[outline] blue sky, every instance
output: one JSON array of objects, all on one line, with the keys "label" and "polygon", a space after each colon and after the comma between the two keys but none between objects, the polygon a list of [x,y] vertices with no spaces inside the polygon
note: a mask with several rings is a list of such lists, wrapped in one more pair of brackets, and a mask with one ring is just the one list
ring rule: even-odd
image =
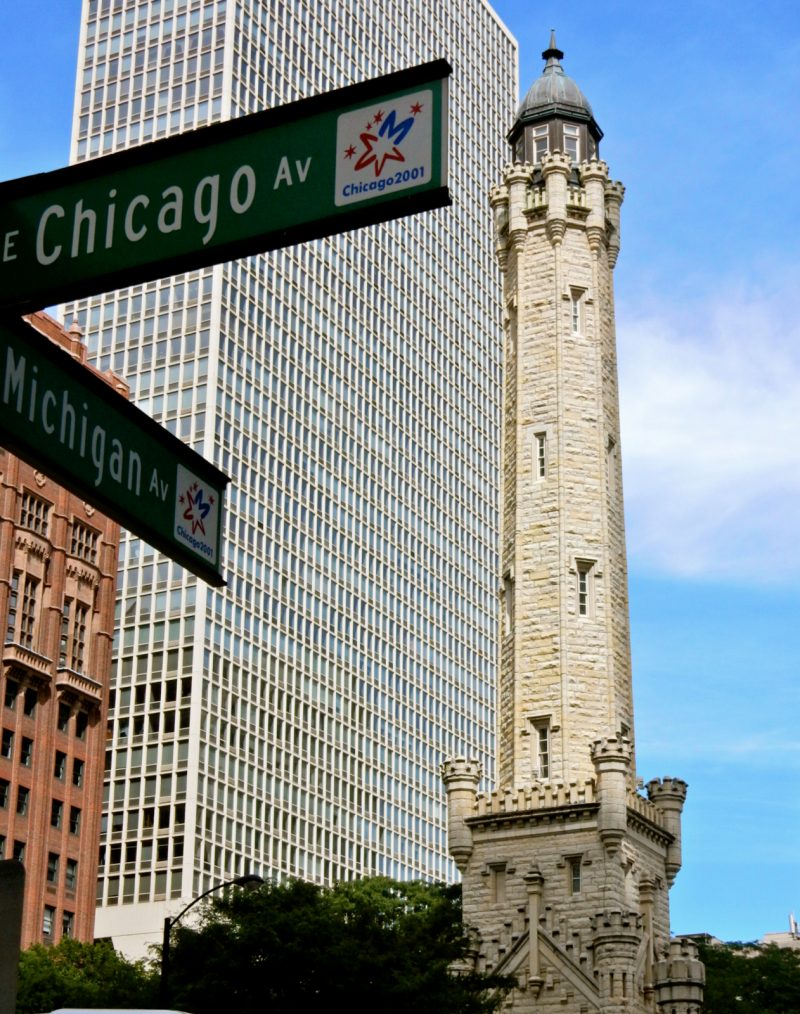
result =
[{"label": "blue sky", "polygon": [[[677,17],[675,5],[637,0],[562,3],[498,0],[494,7],[519,40],[522,90],[539,75],[550,27],[556,27],[566,70],[587,94],[605,136],[600,152],[627,188],[616,282],[639,775],[677,775],[691,784],[684,820],[684,867],[671,894],[674,932],[708,931],[725,939],[753,939],[787,927],[790,910],[800,914],[800,688],[797,642],[800,631],[800,422],[800,326],[796,304],[800,287],[800,135],[796,123],[800,86],[800,8],[786,0],[694,2]],[[3,62],[0,66],[0,180],[54,168],[67,163],[79,11],[78,0],[30,0],[2,5]]]}]

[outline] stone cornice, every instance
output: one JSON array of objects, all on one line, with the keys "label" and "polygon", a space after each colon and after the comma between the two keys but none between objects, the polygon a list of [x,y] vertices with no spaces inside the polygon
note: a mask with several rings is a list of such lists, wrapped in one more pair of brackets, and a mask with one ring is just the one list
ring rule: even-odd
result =
[{"label": "stone cornice", "polygon": [[517,825],[530,827],[538,825],[545,825],[573,823],[582,820],[595,820],[599,807],[594,801],[574,804],[538,808],[513,810],[508,812],[494,812],[477,815],[466,818],[465,822],[471,829]]}]

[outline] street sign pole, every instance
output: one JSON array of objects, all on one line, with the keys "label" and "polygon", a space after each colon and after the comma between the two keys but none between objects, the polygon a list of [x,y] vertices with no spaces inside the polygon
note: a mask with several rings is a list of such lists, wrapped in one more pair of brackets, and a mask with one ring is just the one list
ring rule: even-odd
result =
[{"label": "street sign pole", "polygon": [[0,320],[0,443],[93,505],[212,585],[224,585],[221,573],[221,547],[226,476],[113,389],[102,378],[74,359],[69,353],[20,320]]}]

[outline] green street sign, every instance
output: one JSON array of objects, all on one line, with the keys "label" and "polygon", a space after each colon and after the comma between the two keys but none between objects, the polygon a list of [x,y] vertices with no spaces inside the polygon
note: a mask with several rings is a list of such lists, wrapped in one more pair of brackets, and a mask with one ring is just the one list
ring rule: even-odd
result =
[{"label": "green street sign", "polygon": [[0,184],[0,306],[20,311],[95,294],[99,292],[447,205],[447,80],[451,67],[443,60],[61,169]]},{"label": "green street sign", "polygon": [[0,443],[194,573],[215,586],[224,584],[220,571],[225,486],[229,478],[119,394],[99,376],[21,320],[1,320],[0,325]]}]

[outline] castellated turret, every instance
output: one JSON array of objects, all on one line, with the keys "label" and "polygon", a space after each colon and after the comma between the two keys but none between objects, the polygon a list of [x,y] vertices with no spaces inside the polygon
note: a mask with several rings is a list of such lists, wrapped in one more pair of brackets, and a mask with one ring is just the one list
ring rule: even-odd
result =
[{"label": "castellated turret", "polygon": [[476,968],[512,975],[518,984],[508,1000],[514,1012],[694,1012],[702,996],[702,968],[689,944],[670,940],[668,891],[681,865],[681,817],[687,785],[675,777],[649,781],[646,796],[637,788],[617,379],[613,271],[620,249],[620,210],[625,192],[600,158],[601,131],[585,96],[563,70],[554,35],[544,55],[545,68],[522,102],[509,136],[513,158],[491,195],[495,248],[503,276],[504,370],[498,714],[498,786],[479,793],[479,766],[463,758],[446,763],[442,771],[448,798],[450,850],[463,876],[464,922],[477,932]]}]

